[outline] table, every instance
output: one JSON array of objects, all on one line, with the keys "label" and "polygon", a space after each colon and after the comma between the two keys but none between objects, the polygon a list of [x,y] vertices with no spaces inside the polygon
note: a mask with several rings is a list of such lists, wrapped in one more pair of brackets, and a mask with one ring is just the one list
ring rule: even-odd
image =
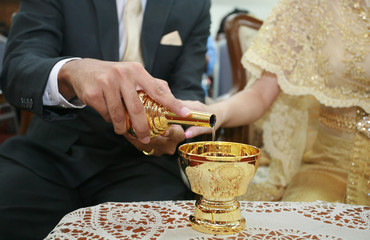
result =
[{"label": "table", "polygon": [[76,239],[80,240],[89,239],[109,240],[118,239],[146,239],[150,240],[159,239],[182,240],[217,240],[228,239],[232,240],[253,239],[323,239],[330,240],[339,239],[362,240],[370,240],[370,206],[360,206],[337,203],[330,203],[318,201],[310,203],[290,202],[253,202],[241,201],[242,214],[246,219],[246,227],[242,232],[232,235],[211,235],[198,232],[191,228],[188,218],[193,212],[195,201],[159,201],[157,202],[144,202],[118,203],[110,202],[90,207],[79,209],[66,215],[48,236],[46,240]]}]

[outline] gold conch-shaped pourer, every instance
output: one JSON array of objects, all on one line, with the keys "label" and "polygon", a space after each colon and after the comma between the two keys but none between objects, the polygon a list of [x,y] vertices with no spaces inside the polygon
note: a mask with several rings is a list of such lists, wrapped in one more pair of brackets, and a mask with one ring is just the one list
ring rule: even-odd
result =
[{"label": "gold conch-shaped pourer", "polygon": [[[170,126],[172,124],[188,125],[206,127],[211,127],[215,126],[216,118],[215,114],[205,112],[195,111],[191,110],[189,115],[186,117],[182,117],[170,111],[165,107],[156,102],[146,94],[144,91],[140,90],[138,92],[140,100],[142,101],[147,117],[149,125],[151,132],[151,137],[154,137],[163,134]],[[129,118],[127,122],[129,125],[128,132],[134,136],[136,136],[134,130],[131,126]]]}]

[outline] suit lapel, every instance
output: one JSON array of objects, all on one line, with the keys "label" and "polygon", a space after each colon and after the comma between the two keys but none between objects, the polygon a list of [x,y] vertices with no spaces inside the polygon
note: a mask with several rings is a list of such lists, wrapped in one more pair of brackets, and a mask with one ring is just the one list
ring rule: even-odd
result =
[{"label": "suit lapel", "polygon": [[115,0],[93,0],[94,5],[97,17],[97,21],[100,46],[101,53],[103,57],[103,60],[119,61],[119,51],[118,22],[116,4]]},{"label": "suit lapel", "polygon": [[170,10],[173,2],[173,0],[158,0],[154,1],[152,0],[148,0],[146,5],[143,22],[142,31],[141,42],[141,46],[142,54],[145,66],[148,72],[152,71],[153,64],[155,57],[156,51],[159,46],[161,38],[164,33],[164,27]]}]

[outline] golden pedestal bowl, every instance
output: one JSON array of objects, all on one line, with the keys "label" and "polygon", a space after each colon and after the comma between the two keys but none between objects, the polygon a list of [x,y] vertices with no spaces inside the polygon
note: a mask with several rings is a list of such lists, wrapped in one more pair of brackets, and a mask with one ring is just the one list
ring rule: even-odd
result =
[{"label": "golden pedestal bowl", "polygon": [[187,179],[192,191],[201,197],[196,201],[194,214],[190,216],[190,221],[193,229],[201,232],[213,234],[232,234],[241,231],[245,228],[245,219],[241,214],[240,204],[236,198],[246,193],[248,186],[254,175],[258,167],[260,156],[260,149],[253,146],[239,143],[214,141],[206,141],[183,144],[179,148],[179,165],[183,174]]}]

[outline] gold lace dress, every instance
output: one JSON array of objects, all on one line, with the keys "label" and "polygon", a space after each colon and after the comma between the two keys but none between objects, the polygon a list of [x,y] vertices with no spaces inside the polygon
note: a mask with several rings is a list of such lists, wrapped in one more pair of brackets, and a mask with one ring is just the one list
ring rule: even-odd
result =
[{"label": "gold lace dress", "polygon": [[352,1],[348,0],[317,0],[313,1],[281,0],[272,11],[264,23],[252,44],[241,60],[253,77],[248,86],[258,79],[264,70],[275,73],[282,91],[272,107],[258,123],[263,130],[264,149],[271,157],[268,175],[265,182],[251,184],[247,194],[241,199],[254,200],[313,201],[318,200],[356,204],[370,205],[370,143],[369,139],[370,85],[370,59],[369,0]]}]

